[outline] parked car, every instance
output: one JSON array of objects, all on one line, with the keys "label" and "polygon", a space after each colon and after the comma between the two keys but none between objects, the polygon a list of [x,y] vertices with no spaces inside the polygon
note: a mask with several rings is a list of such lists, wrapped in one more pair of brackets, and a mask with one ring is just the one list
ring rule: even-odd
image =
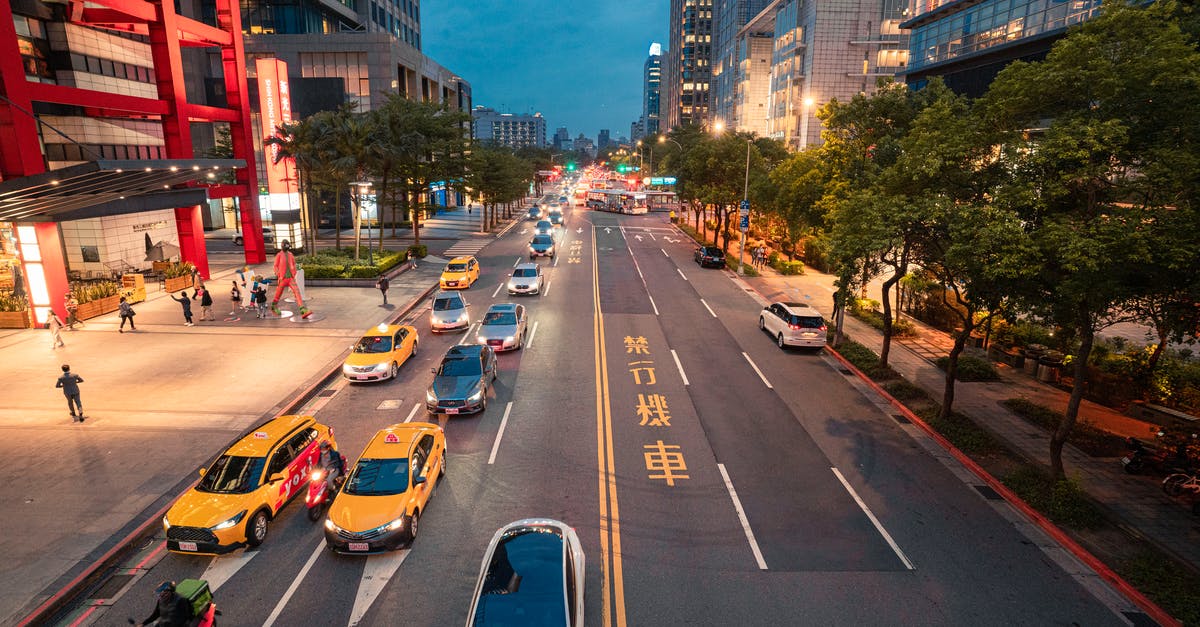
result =
[{"label": "parked car", "polygon": [[526,311],[523,305],[508,303],[501,303],[490,306],[480,323],[477,339],[480,344],[485,344],[497,352],[520,349],[523,345],[527,326]]},{"label": "parked car", "polygon": [[[276,244],[272,228],[267,226],[263,226],[262,229],[264,245],[269,250],[274,250]],[[232,236],[232,242],[236,245],[241,247],[244,243],[244,234],[241,232],[235,232]]]},{"label": "parked car", "polygon": [[760,312],[759,328],[774,338],[781,349],[790,346],[806,347],[820,349],[827,344],[827,327],[823,318],[817,310],[803,303],[789,302],[777,302],[769,305]]},{"label": "parked car", "polygon": [[544,278],[541,268],[537,263],[523,263],[516,266],[507,284],[507,290],[509,294],[541,294]]},{"label": "parked car", "polygon": [[695,251],[694,256],[694,260],[702,267],[724,268],[726,264],[725,254],[719,247],[711,246],[702,246]]},{"label": "parked car", "polygon": [[488,393],[491,383],[497,378],[495,353],[489,346],[476,344],[462,344],[450,347],[437,368],[433,369],[435,377],[427,391],[426,400],[427,411],[431,414],[456,414],[480,412],[486,410]]},{"label": "parked car", "polygon": [[495,533],[486,550],[468,614],[467,627],[527,625],[577,627],[584,626],[585,558],[580,541],[574,529],[562,522],[550,519],[522,519],[504,526]]}]

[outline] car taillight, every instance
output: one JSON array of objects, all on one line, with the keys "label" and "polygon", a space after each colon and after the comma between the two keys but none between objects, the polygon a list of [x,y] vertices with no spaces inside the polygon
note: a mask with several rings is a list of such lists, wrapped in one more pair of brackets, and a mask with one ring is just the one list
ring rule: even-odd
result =
[{"label": "car taillight", "polygon": [[803,328],[799,325],[789,324],[789,328],[792,330],[799,330]]}]

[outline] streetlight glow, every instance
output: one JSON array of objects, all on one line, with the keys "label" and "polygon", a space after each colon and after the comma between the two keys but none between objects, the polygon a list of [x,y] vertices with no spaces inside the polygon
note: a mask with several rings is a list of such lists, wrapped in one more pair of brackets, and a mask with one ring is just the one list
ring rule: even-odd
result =
[{"label": "streetlight glow", "polygon": [[803,105],[806,107],[812,107],[815,103],[814,99],[810,97],[803,99]]},{"label": "streetlight glow", "polygon": [[714,131],[717,133],[721,133],[724,129],[724,123],[721,121],[716,121],[714,124]]}]

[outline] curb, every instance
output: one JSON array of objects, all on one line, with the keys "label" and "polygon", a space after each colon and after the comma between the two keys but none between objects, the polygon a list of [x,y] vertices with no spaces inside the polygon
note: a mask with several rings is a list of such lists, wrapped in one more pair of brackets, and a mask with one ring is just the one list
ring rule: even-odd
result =
[{"label": "curb", "polygon": [[[74,599],[107,575],[109,570],[118,564],[139,540],[156,532],[162,518],[178,498],[197,484],[200,479],[195,479],[191,483],[146,521],[123,538],[96,561],[17,623],[17,627],[46,624]],[[325,369],[323,374],[319,373],[310,378],[313,382],[297,394],[281,408],[275,411],[269,420],[294,412],[312,399],[317,392],[339,374],[342,360],[335,358]],[[404,307],[391,316],[387,323],[394,324],[417,308],[438,286],[433,285],[414,298]],[[222,450],[258,429],[264,422],[259,422],[233,438]]]},{"label": "curb", "polygon": [[974,474],[1061,546],[1085,564],[1163,627],[1182,627],[1182,623],[1175,619],[1136,589],[1105,564],[1072,539],[1060,528],[1025,502],[1007,487],[896,399],[830,346],[824,349],[847,368],[935,441],[960,463]]}]

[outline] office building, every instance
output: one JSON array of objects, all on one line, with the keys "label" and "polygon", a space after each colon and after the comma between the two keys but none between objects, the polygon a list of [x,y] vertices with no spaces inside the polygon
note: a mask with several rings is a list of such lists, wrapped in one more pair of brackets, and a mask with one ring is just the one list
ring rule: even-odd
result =
[{"label": "office building", "polygon": [[570,149],[588,157],[595,157],[597,153],[595,144],[591,139],[586,137],[581,133],[573,142]]},{"label": "office building", "polygon": [[640,119],[631,123],[630,132],[631,141],[636,141],[643,138],[645,134],[642,120]]},{"label": "office building", "polygon": [[685,124],[705,124],[708,120],[708,105],[712,50],[713,0],[670,0],[669,44],[661,92],[663,101],[660,116],[662,130],[668,130]]},{"label": "office building", "polygon": [[610,131],[607,129],[601,129],[598,134],[596,145],[597,150],[602,150],[608,147],[611,143],[610,136]]},{"label": "office building", "polygon": [[1000,70],[1014,60],[1035,61],[1043,59],[1055,41],[1063,36],[1069,27],[1096,16],[1101,8],[1100,0],[1083,0],[1076,2],[1047,2],[1043,0],[984,0],[980,2],[952,2],[948,0],[918,0],[914,5],[915,16],[899,25],[910,33],[908,48],[910,62],[904,74],[906,83],[920,87],[932,76],[940,76],[950,88],[959,93],[974,97],[982,95]]},{"label": "office building", "polygon": [[473,137],[478,140],[515,148],[528,147],[543,147],[546,143],[546,122],[540,113],[524,114],[500,113],[493,109],[477,105],[472,111],[472,119]]},{"label": "office building", "polygon": [[[755,31],[743,35],[743,27],[769,4],[769,0],[715,0],[712,55],[712,71],[709,101],[710,119],[714,122],[720,121],[726,128],[765,133],[766,121],[765,99],[769,69],[771,33]],[[745,105],[754,96],[759,96],[755,107],[749,108]],[[758,84],[751,85],[750,76],[759,76]],[[752,86],[758,88],[754,94],[746,93]]]},{"label": "office building", "polygon": [[554,149],[559,151],[570,150],[572,146],[570,136],[566,127],[557,127],[553,140],[553,145]]},{"label": "office building", "polygon": [[645,135],[658,135],[660,128],[660,107],[662,72],[662,56],[661,43],[651,43],[648,57],[644,65],[643,88],[643,109],[640,124]]}]

